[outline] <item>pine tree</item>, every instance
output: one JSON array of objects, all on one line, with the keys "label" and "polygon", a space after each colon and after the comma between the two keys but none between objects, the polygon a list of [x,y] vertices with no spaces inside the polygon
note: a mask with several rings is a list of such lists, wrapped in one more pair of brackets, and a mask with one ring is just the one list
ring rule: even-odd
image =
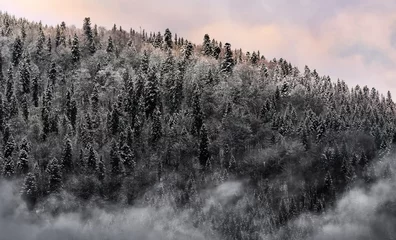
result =
[{"label": "pine tree", "polygon": [[63,185],[62,180],[62,176],[61,167],[57,159],[55,158],[53,158],[48,164],[46,170],[47,175],[48,173],[48,191],[49,193],[53,193],[59,191],[62,187]]},{"label": "pine tree", "polygon": [[223,61],[221,65],[221,72],[227,73],[231,73],[232,71],[233,65],[234,67],[233,54],[231,49],[231,45],[228,43],[227,42],[224,46],[225,50],[225,53]]},{"label": "pine tree", "polygon": [[112,176],[119,176],[122,172],[120,159],[118,149],[119,149],[115,140],[113,139],[111,143],[110,156],[110,160],[111,172]]},{"label": "pine tree", "polygon": [[35,175],[32,173],[28,173],[24,180],[24,183],[21,192],[22,199],[26,202],[28,209],[31,210],[33,209],[38,199],[39,191],[38,193],[37,181]]},{"label": "pine tree", "polygon": [[111,37],[112,36],[109,36],[108,41],[107,47],[106,50],[107,53],[112,53],[114,52],[114,48],[113,41]]},{"label": "pine tree", "polygon": [[17,165],[17,172],[24,175],[28,173],[29,171],[29,167],[28,154],[24,149],[20,150]]},{"label": "pine tree", "polygon": [[209,145],[209,141],[206,128],[205,125],[202,125],[200,135],[199,154],[199,161],[202,167],[204,168],[206,167],[210,157],[210,154],[208,149]]},{"label": "pine tree", "polygon": [[12,63],[14,67],[18,65],[21,59],[22,55],[23,48],[23,44],[19,36],[18,35],[14,42],[12,52]]},{"label": "pine tree", "polygon": [[165,49],[172,49],[173,45],[172,38],[172,34],[168,28],[165,31],[164,35],[164,39]]},{"label": "pine tree", "polygon": [[148,78],[145,85],[145,109],[146,117],[150,117],[152,116],[155,109],[158,105],[159,101],[159,85],[158,80],[156,74],[156,70],[154,67],[150,70]]},{"label": "pine tree", "polygon": [[71,48],[72,58],[72,60],[73,64],[77,64],[80,60],[80,55],[81,57],[80,53],[79,44],[79,40],[76,34],[74,34],[74,36]]},{"label": "pine tree", "polygon": [[205,56],[211,56],[212,54],[212,46],[210,38],[208,34],[206,34],[205,33],[203,42],[202,47],[202,51]]},{"label": "pine tree", "polygon": [[67,139],[66,137],[65,141],[62,154],[62,168],[64,173],[71,173],[73,170],[72,150],[72,148],[71,140],[68,137]]}]

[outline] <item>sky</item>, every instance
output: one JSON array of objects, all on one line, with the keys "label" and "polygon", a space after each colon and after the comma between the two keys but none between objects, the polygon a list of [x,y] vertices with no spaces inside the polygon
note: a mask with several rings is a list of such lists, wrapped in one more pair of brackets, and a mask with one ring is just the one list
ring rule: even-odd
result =
[{"label": "sky", "polygon": [[343,80],[351,87],[356,85],[374,87],[384,94],[389,90],[396,97],[396,68],[394,67],[396,59],[396,1],[390,0],[253,0],[246,1],[240,0],[168,0],[164,1],[152,0],[0,0],[0,9],[16,16],[53,25],[65,21],[67,25],[82,27],[83,18],[90,16],[92,22],[110,29],[114,23],[126,30],[131,27],[137,30],[141,27],[148,31],[163,32],[167,28],[197,44],[202,42],[204,34],[208,33],[211,37],[219,41],[232,43],[232,48],[242,48],[244,52],[258,50],[268,59],[283,58],[295,65],[302,71],[306,64],[311,70],[316,69],[321,76],[328,75],[334,80]]}]

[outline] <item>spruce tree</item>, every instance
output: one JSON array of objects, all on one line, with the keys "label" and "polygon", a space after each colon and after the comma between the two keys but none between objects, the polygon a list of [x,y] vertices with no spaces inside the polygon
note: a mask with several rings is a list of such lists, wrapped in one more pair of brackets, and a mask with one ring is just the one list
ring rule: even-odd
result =
[{"label": "spruce tree", "polygon": [[55,86],[56,81],[57,77],[57,71],[55,62],[52,62],[48,73],[48,76],[53,86]]},{"label": "spruce tree", "polygon": [[193,111],[192,113],[193,117],[193,121],[192,132],[194,135],[199,135],[201,128],[203,124],[203,113],[201,108],[200,95],[199,90],[196,89],[194,93],[192,107]]},{"label": "spruce tree", "polygon": [[202,47],[202,51],[205,56],[211,56],[212,54],[212,46],[210,38],[208,34],[206,34],[205,33],[203,42]]},{"label": "spruce tree", "polygon": [[18,159],[17,164],[17,172],[24,175],[28,173],[29,171],[29,167],[28,154],[24,149],[20,150]]},{"label": "spruce tree", "polygon": [[126,175],[130,175],[133,171],[136,163],[135,161],[135,157],[133,152],[127,144],[124,144],[121,149],[120,153],[120,157],[122,162],[124,166],[125,172]]},{"label": "spruce tree", "polygon": [[3,89],[4,89],[5,78],[3,72],[3,58],[0,50],[0,88]]},{"label": "spruce tree", "polygon": [[45,41],[45,37],[44,33],[42,29],[42,27],[40,24],[39,29],[39,35],[36,47],[36,53],[38,58],[41,59],[42,57],[44,46]]},{"label": "spruce tree", "polygon": [[22,87],[21,92],[23,94],[29,94],[30,92],[30,73],[28,64],[26,63],[26,59],[23,60],[19,68],[20,81],[21,89]]},{"label": "spruce tree", "polygon": [[72,60],[73,64],[77,64],[80,60],[81,55],[80,53],[79,44],[79,40],[76,34],[74,34],[74,36],[71,48],[72,58]]},{"label": "spruce tree", "polygon": [[14,42],[12,50],[12,63],[14,67],[18,65],[21,59],[23,50],[23,44],[19,36],[17,36]]},{"label": "spruce tree", "polygon": [[170,98],[171,104],[171,109],[170,109],[172,114],[177,112],[181,109],[181,105],[183,100],[183,94],[184,74],[184,70],[180,68],[182,64],[179,63],[179,67],[178,71],[176,72],[176,76],[173,77],[175,77],[174,84],[171,88],[170,90],[171,92],[171,100]]},{"label": "spruce tree", "polygon": [[0,132],[3,132],[4,128],[6,111],[3,100],[3,96],[1,92],[0,93]]},{"label": "spruce tree", "polygon": [[74,168],[78,169],[79,173],[84,174],[85,174],[86,170],[86,161],[84,156],[84,152],[82,148],[81,148],[79,152],[79,156],[78,159],[76,163],[76,167]]},{"label": "spruce tree", "polygon": [[84,18],[83,29],[85,37],[85,46],[89,51],[91,54],[95,53],[96,49],[95,48],[94,41],[94,37],[91,26],[91,21],[89,17]]},{"label": "spruce tree", "polygon": [[91,107],[92,111],[94,114],[98,113],[99,109],[99,93],[98,88],[95,84],[95,86],[92,93],[91,98]]},{"label": "spruce tree", "polygon": [[119,149],[115,140],[113,139],[111,143],[110,156],[110,160],[111,172],[112,176],[119,176],[122,172],[120,159],[118,149]]},{"label": "spruce tree", "polygon": [[33,78],[32,83],[32,100],[35,107],[38,107],[39,103],[39,82],[38,82],[39,80],[37,76]]},{"label": "spruce tree", "polygon": [[28,141],[26,137],[24,137],[19,145],[19,149],[21,150],[25,150],[28,154],[29,153],[31,149],[31,145],[29,141]]},{"label": "spruce tree", "polygon": [[185,47],[184,52],[184,58],[187,60],[189,60],[191,57],[193,53],[194,48],[193,47],[192,43],[190,42],[188,42]]},{"label": "spruce tree", "polygon": [[213,53],[212,54],[215,59],[218,60],[219,56],[220,58],[221,48],[217,46],[215,48],[214,46]]},{"label": "spruce tree", "polygon": [[163,38],[160,32],[158,32],[158,33],[155,37],[155,39],[153,45],[155,48],[159,48],[162,47],[163,42]]},{"label": "spruce tree", "polygon": [[77,115],[77,105],[76,101],[71,99],[71,93],[72,92],[68,91],[66,97],[66,114],[74,129],[76,125]]},{"label": "spruce tree", "polygon": [[232,49],[231,51],[231,45],[228,43],[227,42],[224,46],[225,49],[225,53],[223,61],[221,65],[221,72],[228,73],[228,74],[232,72],[232,69],[234,65]]},{"label": "spruce tree", "polygon": [[148,78],[145,85],[145,109],[146,117],[151,117],[153,114],[155,109],[158,105],[159,101],[159,83],[156,74],[156,70],[154,67],[150,70]]},{"label": "spruce tree", "polygon": [[47,44],[47,48],[48,54],[51,54],[52,50],[52,43],[51,38],[52,37],[48,36]]},{"label": "spruce tree", "polygon": [[210,157],[210,154],[208,149],[209,145],[209,141],[206,128],[205,125],[202,125],[200,134],[199,153],[199,160],[201,167],[205,168],[206,167]]},{"label": "spruce tree", "polygon": [[15,164],[12,158],[10,156],[9,158],[5,158],[5,161],[3,171],[3,175],[6,179],[10,179],[14,177],[15,173]]},{"label": "spruce tree", "polygon": [[110,129],[112,134],[116,136],[120,129],[120,113],[117,104],[113,104],[112,110],[111,113],[110,125],[111,129]]},{"label": "spruce tree", "polygon": [[32,172],[28,173],[24,180],[24,183],[21,192],[22,199],[26,202],[28,209],[31,210],[33,209],[38,199],[39,194],[37,185],[37,181],[35,176]]},{"label": "spruce tree", "polygon": [[66,25],[64,21],[63,20],[60,26],[60,44],[64,46],[65,48],[66,46]]},{"label": "spruce tree", "polygon": [[25,121],[28,121],[29,117],[29,105],[28,100],[26,95],[23,95],[21,101],[21,108]]},{"label": "spruce tree", "polygon": [[112,36],[109,36],[108,41],[107,47],[106,50],[107,53],[112,53],[114,52],[114,48],[113,41],[111,37]]},{"label": "spruce tree", "polygon": [[149,57],[146,50],[144,50],[143,55],[140,62],[140,69],[142,73],[147,74],[148,74],[149,68]]},{"label": "spruce tree", "polygon": [[96,175],[99,181],[103,182],[105,178],[105,171],[106,173],[105,165],[103,161],[102,157],[101,155],[97,163],[96,171]]},{"label": "spruce tree", "polygon": [[57,159],[56,158],[52,158],[48,164],[46,170],[46,171],[48,178],[48,193],[53,193],[57,192],[61,189],[63,185],[62,180],[62,174],[61,167]]},{"label": "spruce tree", "polygon": [[251,56],[250,61],[253,65],[256,65],[259,59],[259,58],[255,51],[254,50]]},{"label": "spruce tree", "polygon": [[161,119],[162,115],[159,109],[157,107],[154,111],[153,116],[152,128],[151,133],[151,141],[154,147],[155,147],[162,136],[162,128]]},{"label": "spruce tree", "polygon": [[55,48],[58,48],[59,47],[61,43],[60,41],[61,37],[61,32],[60,27],[58,24],[56,27],[55,45]]},{"label": "spruce tree", "polygon": [[173,45],[172,38],[172,34],[168,28],[165,30],[164,37],[164,41],[165,49],[172,49]]},{"label": "spruce tree", "polygon": [[98,160],[97,157],[97,153],[94,149],[92,145],[89,145],[88,148],[88,153],[87,162],[87,169],[88,173],[92,174],[95,173],[97,165]]},{"label": "spruce tree", "polygon": [[12,135],[7,139],[7,141],[4,148],[4,158],[8,158],[13,156],[12,155],[16,147],[16,144]]},{"label": "spruce tree", "polygon": [[67,138],[66,137],[63,148],[61,164],[62,164],[62,168],[64,173],[71,173],[73,170],[72,150],[72,148],[71,140],[68,138]]},{"label": "spruce tree", "polygon": [[48,107],[43,107],[42,109],[42,113],[41,117],[42,121],[43,137],[42,135],[44,141],[46,140],[48,135],[50,132],[50,113],[48,109]]}]

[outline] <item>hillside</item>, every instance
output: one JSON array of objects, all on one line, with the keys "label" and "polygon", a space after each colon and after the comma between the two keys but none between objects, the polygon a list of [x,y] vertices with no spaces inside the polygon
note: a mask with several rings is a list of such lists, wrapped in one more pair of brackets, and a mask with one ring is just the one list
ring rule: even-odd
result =
[{"label": "hillside", "polygon": [[[79,230],[72,231],[76,239],[130,239],[121,232],[133,231],[137,239],[308,239],[316,234],[317,218],[330,215],[357,186],[375,195],[378,184],[393,178],[393,162],[387,160],[396,140],[396,107],[389,92],[386,97],[373,88],[366,86],[348,87],[345,82],[320,75],[307,66],[301,71],[283,58],[270,60],[256,51],[251,53],[233,49],[231,44],[216,41],[205,35],[202,43],[192,43],[174,34],[168,28],[164,32],[126,31],[115,25],[110,31],[92,24],[89,18],[84,19],[81,29],[69,27],[63,22],[56,26],[48,26],[0,13],[0,64],[0,167],[3,180],[2,194],[12,194],[26,215],[32,214],[38,223],[33,229],[41,234],[35,238],[54,236],[38,227],[43,219],[55,219],[55,230],[66,228],[59,221],[99,221],[97,228],[90,226],[79,235]],[[370,239],[390,239],[395,233],[393,224],[381,225],[382,218],[370,231]],[[111,213],[117,216],[123,210],[127,211],[126,221],[134,226],[143,215],[144,228],[132,228],[119,217],[109,220]],[[339,239],[363,239],[361,235],[339,235]],[[81,219],[67,218],[71,212],[81,214]],[[387,207],[396,199],[386,197],[389,201],[380,203]],[[139,235],[151,231],[158,234],[151,237]],[[14,221],[3,217],[1,223]],[[0,205],[1,212],[10,210]],[[379,159],[382,167],[376,167]],[[68,223],[66,229],[75,226]]]}]

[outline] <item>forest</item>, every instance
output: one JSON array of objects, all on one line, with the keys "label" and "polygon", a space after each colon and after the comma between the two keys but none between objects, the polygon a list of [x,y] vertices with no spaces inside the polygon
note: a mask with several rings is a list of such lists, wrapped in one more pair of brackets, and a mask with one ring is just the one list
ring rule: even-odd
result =
[{"label": "forest", "polygon": [[[92,23],[89,17],[82,19],[81,29],[62,22],[53,27],[0,12],[0,183],[0,229],[6,239],[70,239],[364,239],[391,239],[395,236],[396,204],[392,155],[396,138],[396,107],[389,92],[385,95],[368,86],[348,86],[344,81],[331,79],[306,66],[301,70],[283,58],[269,60],[259,51],[244,51],[232,48],[230,43],[211,39],[208,32],[199,43],[193,43],[168,29],[157,32],[126,30],[116,24],[109,30]],[[52,228],[44,224],[45,219],[55,219]],[[72,222],[90,223],[81,229]],[[21,221],[26,229],[17,233]],[[367,220],[356,212],[367,212]],[[18,235],[26,231],[34,235]],[[149,237],[150,230],[158,234]]]}]

